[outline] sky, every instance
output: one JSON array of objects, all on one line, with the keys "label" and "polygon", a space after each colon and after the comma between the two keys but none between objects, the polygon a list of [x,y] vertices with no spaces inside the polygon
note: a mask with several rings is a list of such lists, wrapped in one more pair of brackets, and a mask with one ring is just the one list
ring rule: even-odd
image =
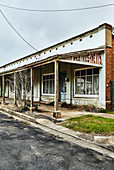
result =
[{"label": "sky", "polygon": [[[114,6],[102,8],[88,10],[69,12],[46,13],[22,11],[10,9],[0,6],[0,9],[10,22],[13,26],[23,37],[27,42],[29,42],[32,46],[38,50],[40,50],[55,44],[72,37],[80,34],[94,28],[99,26],[99,25],[104,23],[108,23],[114,26]],[[36,51],[26,44],[14,31],[8,24],[0,12],[0,66],[4,65],[17,59],[21,58],[30,54],[36,52]],[[95,0],[31,0],[22,0],[24,1],[16,0],[0,0],[0,4],[21,8],[34,9],[67,9],[87,7],[93,6],[97,6],[107,4],[114,3],[114,0],[101,0],[103,1]]]}]

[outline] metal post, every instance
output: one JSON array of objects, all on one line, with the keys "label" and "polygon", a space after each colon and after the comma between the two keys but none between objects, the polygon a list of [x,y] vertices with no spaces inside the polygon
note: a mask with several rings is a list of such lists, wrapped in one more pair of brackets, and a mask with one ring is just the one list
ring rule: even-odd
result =
[{"label": "metal post", "polygon": [[110,81],[111,85],[110,88],[111,86],[111,110],[113,110],[113,80]]}]

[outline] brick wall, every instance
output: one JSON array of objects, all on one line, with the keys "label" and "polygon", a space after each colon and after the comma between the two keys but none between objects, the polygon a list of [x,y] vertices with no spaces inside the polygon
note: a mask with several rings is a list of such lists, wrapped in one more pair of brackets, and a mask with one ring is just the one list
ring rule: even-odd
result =
[{"label": "brick wall", "polygon": [[[106,85],[109,84],[108,88],[107,86],[106,89],[106,105],[107,109],[110,109],[111,107],[111,100],[110,85],[110,81],[113,80],[114,82],[114,36],[112,36],[112,47],[106,47],[106,52],[105,50],[106,54]],[[114,100],[114,95],[113,96],[113,102]],[[113,93],[114,94],[114,90]]]},{"label": "brick wall", "polygon": [[[114,86],[114,37],[113,35],[112,42],[112,74],[113,86]],[[113,88],[113,108],[114,106],[114,87]]]}]

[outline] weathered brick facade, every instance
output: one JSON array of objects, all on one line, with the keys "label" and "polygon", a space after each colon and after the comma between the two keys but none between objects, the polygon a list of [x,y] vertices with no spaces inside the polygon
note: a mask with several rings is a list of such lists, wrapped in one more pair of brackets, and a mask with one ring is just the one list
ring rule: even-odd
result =
[{"label": "weathered brick facade", "polygon": [[[112,36],[112,74],[113,86],[114,84],[114,36]],[[113,107],[114,105],[114,87],[113,89]]]},{"label": "weathered brick facade", "polygon": [[[111,26],[107,28],[108,30],[109,31],[110,29],[110,35],[107,36],[112,36],[110,40],[110,46],[106,46],[105,55],[106,53],[106,108],[109,109],[111,108],[111,94],[110,81],[113,80],[114,82],[114,36],[112,34],[112,26]],[[114,95],[113,96],[113,103],[114,101]],[[113,94],[114,94],[114,90],[113,89]],[[109,33],[108,31],[108,35]]]}]

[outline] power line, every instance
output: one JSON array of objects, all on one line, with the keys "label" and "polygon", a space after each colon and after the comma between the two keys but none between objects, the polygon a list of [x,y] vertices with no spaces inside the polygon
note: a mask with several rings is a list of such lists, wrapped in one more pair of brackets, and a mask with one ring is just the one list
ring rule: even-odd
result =
[{"label": "power line", "polygon": [[32,9],[20,8],[12,6],[4,5],[5,4],[0,4],[0,6],[7,8],[13,9],[16,10],[26,11],[31,12],[71,12],[76,11],[89,10],[94,9],[107,7],[112,6],[114,6],[114,3],[109,4],[95,6],[85,7],[81,8],[67,9]]},{"label": "power line", "polygon": [[30,43],[25,40],[22,36],[14,27],[9,21],[1,10],[0,11],[1,13],[4,18],[10,26],[18,35],[23,41],[33,49],[36,51],[39,51],[37,49],[33,47]]}]

